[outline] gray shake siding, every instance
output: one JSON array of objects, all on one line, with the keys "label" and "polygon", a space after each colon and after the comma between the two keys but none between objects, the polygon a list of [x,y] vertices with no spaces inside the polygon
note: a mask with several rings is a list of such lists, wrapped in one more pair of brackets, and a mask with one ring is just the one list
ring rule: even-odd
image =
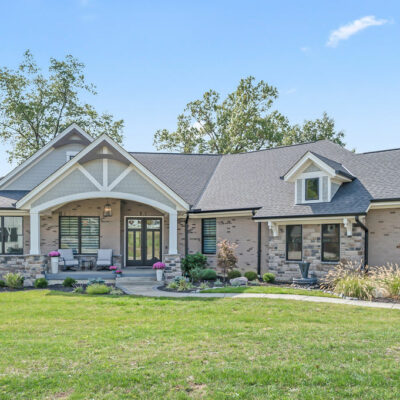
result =
[{"label": "gray shake siding", "polygon": [[20,175],[5,187],[9,190],[31,190],[49,176],[66,162],[66,155],[67,151],[82,151],[83,145],[74,143],[76,144],[70,144],[53,149],[38,162],[35,164],[24,173]]}]

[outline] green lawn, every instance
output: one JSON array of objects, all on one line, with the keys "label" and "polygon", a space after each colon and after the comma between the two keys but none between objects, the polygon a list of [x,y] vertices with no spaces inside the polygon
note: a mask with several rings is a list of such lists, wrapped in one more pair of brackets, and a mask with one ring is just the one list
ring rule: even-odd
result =
[{"label": "green lawn", "polygon": [[293,294],[310,296],[327,297],[339,297],[319,290],[313,290],[299,289],[287,287],[277,286],[248,286],[246,287],[227,287],[212,289],[207,289],[202,291],[202,293],[250,293],[273,294]]},{"label": "green lawn", "polygon": [[124,297],[95,297],[51,292],[45,290],[0,294],[0,399],[7,399],[240,399],[364,399],[398,399],[400,394],[400,312],[396,310],[373,309],[341,305],[264,299],[159,299]]}]

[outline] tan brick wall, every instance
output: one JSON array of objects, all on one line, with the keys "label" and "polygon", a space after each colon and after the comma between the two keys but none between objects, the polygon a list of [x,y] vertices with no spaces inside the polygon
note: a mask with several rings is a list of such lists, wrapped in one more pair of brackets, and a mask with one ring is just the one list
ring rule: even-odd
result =
[{"label": "tan brick wall", "polygon": [[[79,201],[67,204],[57,210],[50,215],[41,215],[41,253],[46,254],[51,251],[58,249],[59,243],[59,216],[100,216],[100,248],[112,248],[114,255],[121,255],[120,238],[116,233],[120,231],[120,200],[112,199],[92,199]],[[103,210],[106,203],[112,204],[112,217],[103,218]]]},{"label": "tan brick wall", "polygon": [[[269,271],[276,274],[277,280],[286,281],[291,281],[293,277],[300,277],[300,271],[298,266],[298,262],[291,262],[286,260],[286,226],[279,226],[279,235],[276,237],[270,235],[269,246],[269,255],[268,259],[269,263],[268,267]],[[321,225],[317,224],[310,224],[308,225],[303,225],[303,261],[310,262],[310,272],[315,272],[317,277],[321,278],[332,268],[337,264],[331,263],[321,262]],[[364,233],[361,228],[353,225],[353,229],[352,236],[348,237],[346,234],[346,230],[341,223],[340,230],[340,258],[344,261],[362,262],[364,255]]]},{"label": "tan brick wall", "polygon": [[[217,242],[226,239],[239,245],[236,251],[238,258],[238,269],[243,273],[247,271],[257,271],[257,223],[249,217],[226,217],[222,218],[216,218],[217,226]],[[202,251],[201,234],[201,228],[202,224],[201,219],[191,218],[188,222],[188,230],[189,252],[191,254]],[[216,255],[207,255],[208,265],[212,268],[216,268],[217,264]],[[262,271],[266,272],[267,259],[265,252],[267,247],[263,246],[263,251],[261,256],[262,264]],[[264,222],[264,229],[262,233],[262,240],[268,238],[268,233],[266,229],[266,225]],[[184,239],[180,238],[180,246],[179,250],[183,249],[184,245]]]},{"label": "tan brick wall", "polygon": [[366,224],[369,230],[369,265],[384,265],[388,263],[395,263],[400,264],[400,209],[383,209],[381,210],[372,210],[367,214]]}]

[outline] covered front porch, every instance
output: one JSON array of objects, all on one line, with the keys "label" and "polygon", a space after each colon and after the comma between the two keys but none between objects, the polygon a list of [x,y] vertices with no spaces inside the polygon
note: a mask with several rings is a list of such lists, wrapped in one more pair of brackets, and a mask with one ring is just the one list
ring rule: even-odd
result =
[{"label": "covered front porch", "polygon": [[[131,200],[99,197],[74,201],[36,212],[30,212],[28,227],[24,230],[29,237],[29,255],[46,255],[53,250],[64,249],[72,249],[75,257],[79,262],[79,267],[74,272],[88,272],[99,273],[96,263],[98,249],[111,249],[113,253],[113,260],[112,264],[120,268],[151,268],[154,262],[165,260],[164,254],[178,254],[178,212],[166,212],[150,205]],[[60,273],[64,264],[60,263]]]}]

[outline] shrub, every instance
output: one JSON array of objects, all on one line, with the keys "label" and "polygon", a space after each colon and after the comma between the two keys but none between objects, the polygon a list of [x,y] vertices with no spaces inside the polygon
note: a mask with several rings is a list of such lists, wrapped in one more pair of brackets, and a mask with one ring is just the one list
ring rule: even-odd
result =
[{"label": "shrub", "polygon": [[78,286],[73,289],[73,293],[77,293],[80,294],[84,293],[84,290],[82,286]]},{"label": "shrub", "polygon": [[200,284],[200,290],[204,290],[209,288],[208,284],[204,282]]},{"label": "shrub", "polygon": [[214,286],[217,287],[221,287],[223,286],[223,282],[221,280],[217,279],[214,283]]},{"label": "shrub", "polygon": [[332,290],[336,293],[349,297],[355,297],[361,299],[371,300],[373,296],[376,280],[371,277],[364,269],[362,264],[354,264],[350,262],[346,264],[341,263],[333,269],[329,271],[323,282],[322,286]]},{"label": "shrub", "polygon": [[101,284],[96,283],[89,285],[86,289],[86,293],[90,295],[102,294],[106,294],[110,293],[111,289],[110,287],[104,284]]},{"label": "shrub", "polygon": [[175,290],[178,288],[179,284],[179,283],[175,281],[171,281],[173,282],[170,282],[167,286],[168,289]]},{"label": "shrub", "polygon": [[246,271],[244,275],[248,280],[249,281],[253,281],[259,278],[258,277],[258,276],[256,272],[252,271],[247,271],[247,273]]},{"label": "shrub", "polygon": [[206,267],[207,260],[207,257],[204,255],[200,253],[195,253],[197,254],[189,254],[184,258],[182,259],[181,263],[181,267],[183,275],[188,276],[190,276],[191,269],[192,270],[196,268],[203,269]]},{"label": "shrub", "polygon": [[43,278],[39,278],[35,280],[34,285],[35,288],[46,288],[48,286],[48,282],[45,278],[41,277]]},{"label": "shrub", "polygon": [[215,270],[211,269],[206,269],[201,272],[201,279],[206,280],[215,280],[217,278],[217,274]]},{"label": "shrub", "polygon": [[74,278],[68,277],[66,277],[63,282],[63,286],[66,287],[73,287],[77,282]]},{"label": "shrub", "polygon": [[206,270],[204,270],[200,268],[195,268],[191,270],[190,271],[190,277],[192,282],[198,282],[202,277],[202,272]]},{"label": "shrub", "polygon": [[5,282],[7,287],[15,289],[18,289],[23,287],[24,277],[19,273],[8,273],[4,276]]},{"label": "shrub", "polygon": [[266,282],[273,283],[275,280],[275,274],[268,272],[263,275],[263,281]]},{"label": "shrub", "polygon": [[218,249],[217,260],[217,264],[219,268],[223,271],[224,279],[228,273],[229,278],[229,273],[236,265],[238,260],[236,254],[235,256],[235,251],[238,245],[236,243],[232,243],[226,240],[223,240],[217,244]]},{"label": "shrub", "polygon": [[0,280],[0,287],[6,287],[6,282],[4,280]]},{"label": "shrub", "polygon": [[238,270],[232,270],[228,272],[228,279],[233,279],[239,277],[243,276],[242,275],[240,271]]},{"label": "shrub", "polygon": [[189,290],[193,288],[193,285],[189,282],[183,279],[181,279],[178,285],[177,291],[184,291]]},{"label": "shrub", "polygon": [[373,279],[376,283],[377,289],[385,289],[391,297],[398,298],[400,297],[400,269],[398,265],[389,264],[388,266],[379,267],[372,271],[371,275]]},{"label": "shrub", "polygon": [[110,295],[122,295],[125,293],[120,289],[116,288],[112,288],[110,292]]}]

